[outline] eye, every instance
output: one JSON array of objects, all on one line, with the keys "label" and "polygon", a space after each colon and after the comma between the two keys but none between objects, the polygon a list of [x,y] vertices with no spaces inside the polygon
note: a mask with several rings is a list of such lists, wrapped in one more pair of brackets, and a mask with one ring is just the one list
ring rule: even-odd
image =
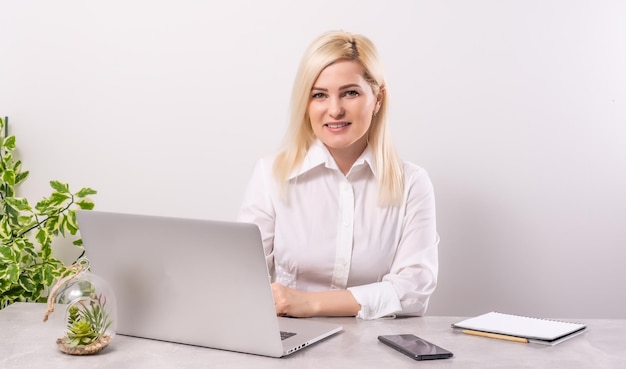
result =
[{"label": "eye", "polygon": [[318,92],[319,93],[314,93],[312,96],[313,99],[323,99],[326,95],[324,93]]},{"label": "eye", "polygon": [[354,90],[349,90],[344,93],[344,96],[351,97],[357,97],[361,94],[358,91]]}]

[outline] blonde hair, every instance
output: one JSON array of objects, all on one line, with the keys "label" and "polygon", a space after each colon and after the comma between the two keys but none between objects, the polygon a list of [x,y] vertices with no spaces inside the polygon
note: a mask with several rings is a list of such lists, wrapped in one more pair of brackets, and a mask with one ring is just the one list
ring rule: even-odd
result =
[{"label": "blonde hair", "polygon": [[330,31],[321,35],[310,44],[301,61],[293,86],[290,107],[290,119],[283,148],[279,153],[273,167],[274,174],[284,190],[288,184],[289,177],[301,164],[315,138],[307,111],[309,106],[311,90],[320,73],[328,66],[340,60],[350,60],[360,63],[364,69],[364,77],[371,87],[375,95],[381,94],[380,108],[373,118],[368,134],[368,143],[371,149],[376,170],[379,189],[379,205],[384,206],[399,205],[403,195],[404,185],[401,162],[390,140],[387,121],[388,92],[386,88],[383,70],[376,48],[370,40],[364,36],[342,31]]}]

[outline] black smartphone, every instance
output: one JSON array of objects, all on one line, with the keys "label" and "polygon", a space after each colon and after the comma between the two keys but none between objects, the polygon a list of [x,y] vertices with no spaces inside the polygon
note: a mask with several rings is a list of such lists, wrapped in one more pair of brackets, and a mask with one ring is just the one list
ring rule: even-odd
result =
[{"label": "black smartphone", "polygon": [[445,349],[412,334],[397,334],[393,335],[384,335],[378,336],[378,339],[385,344],[391,347],[416,360],[427,360],[451,358],[453,353]]}]

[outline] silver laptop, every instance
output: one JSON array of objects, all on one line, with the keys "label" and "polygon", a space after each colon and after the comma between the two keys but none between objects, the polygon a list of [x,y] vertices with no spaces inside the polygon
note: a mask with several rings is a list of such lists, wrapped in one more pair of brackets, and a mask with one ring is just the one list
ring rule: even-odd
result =
[{"label": "silver laptop", "polygon": [[299,319],[276,316],[270,281],[259,229],[255,224],[93,211],[77,211],[77,218],[87,257],[93,273],[103,278],[112,286],[117,302],[117,324],[116,333],[126,335],[274,357],[282,357],[343,330],[340,325],[309,319]]}]

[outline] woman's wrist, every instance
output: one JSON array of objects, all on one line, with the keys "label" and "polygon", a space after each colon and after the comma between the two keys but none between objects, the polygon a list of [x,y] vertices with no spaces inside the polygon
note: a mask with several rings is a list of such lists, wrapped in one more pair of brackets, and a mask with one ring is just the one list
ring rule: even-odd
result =
[{"label": "woman's wrist", "polygon": [[334,290],[336,291],[316,292],[311,293],[310,300],[310,307],[312,312],[312,316],[356,316],[360,310],[360,306],[350,291],[346,290]]}]

